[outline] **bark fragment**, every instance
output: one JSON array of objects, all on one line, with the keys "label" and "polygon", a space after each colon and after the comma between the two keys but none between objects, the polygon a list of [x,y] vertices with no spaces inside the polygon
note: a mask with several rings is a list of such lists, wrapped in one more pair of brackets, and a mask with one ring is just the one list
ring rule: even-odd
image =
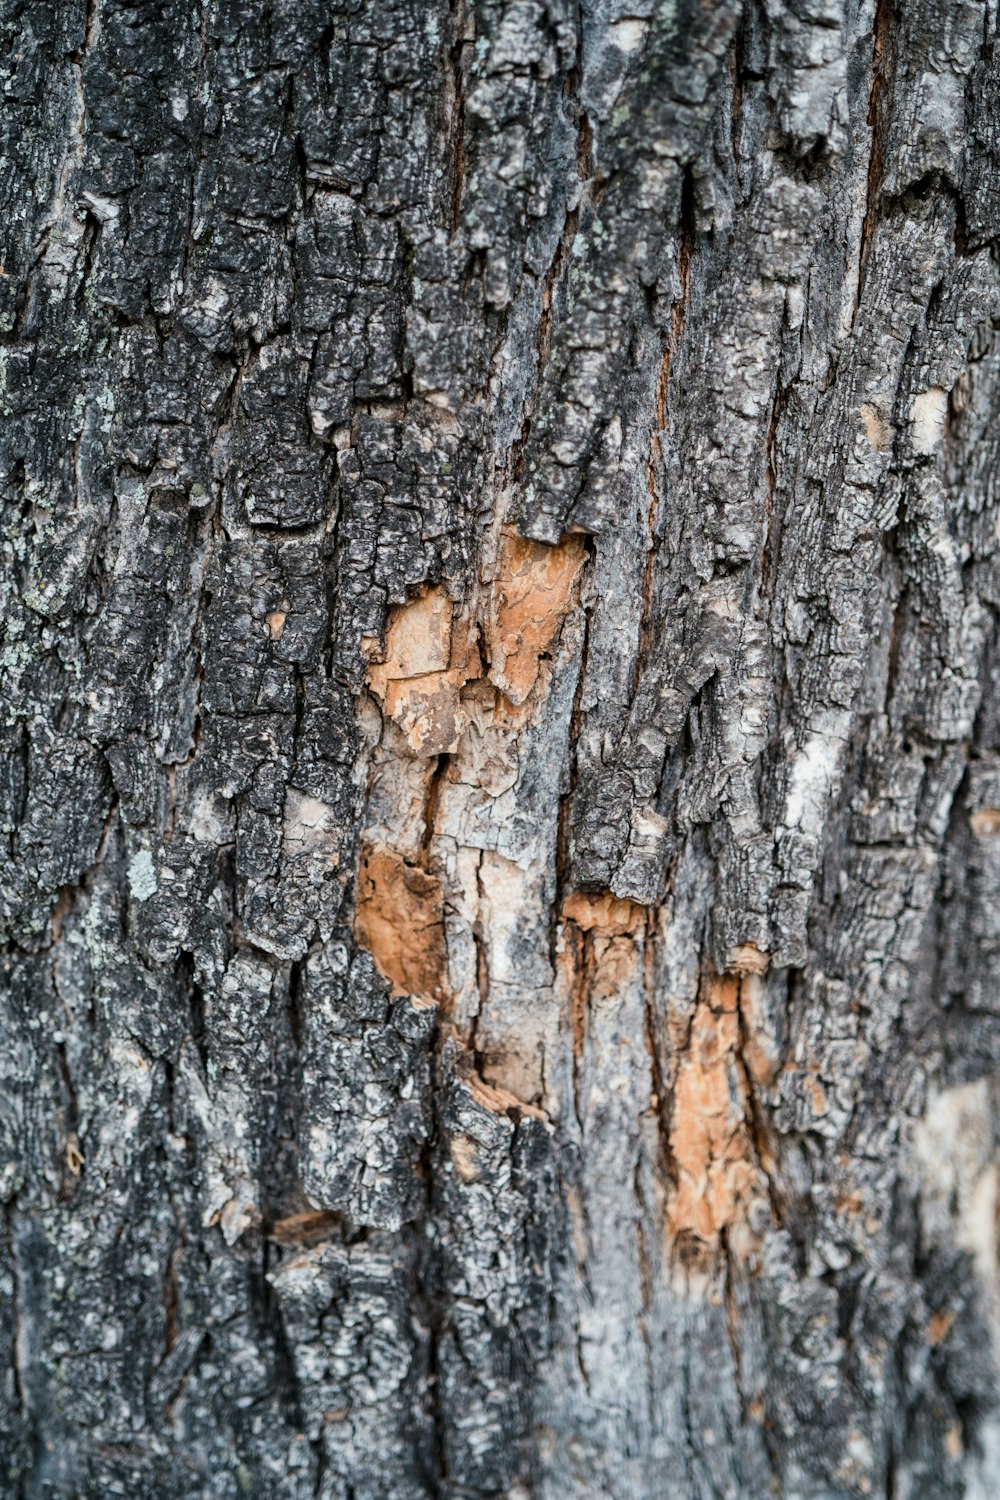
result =
[{"label": "bark fragment", "polygon": [[195,8],[28,0],[0,22],[4,214],[0,282],[0,839],[0,1093],[0,1489],[4,1494],[386,1500],[573,1500],[724,1496],[994,1495],[1000,1472],[994,1091],[1000,1048],[998,521],[1000,55],[995,8],[976,0],[618,5],[446,0],[280,0]]}]

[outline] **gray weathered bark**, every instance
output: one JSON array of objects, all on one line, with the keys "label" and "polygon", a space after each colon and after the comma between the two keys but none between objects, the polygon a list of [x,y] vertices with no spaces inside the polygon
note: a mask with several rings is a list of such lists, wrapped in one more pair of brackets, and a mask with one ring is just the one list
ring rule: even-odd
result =
[{"label": "gray weathered bark", "polygon": [[0,1490],[11,1497],[322,1497],[326,1500],[973,1497],[1000,1491],[998,1200],[1000,953],[1000,347],[1000,67],[995,6],[973,0],[373,0],[16,0],[3,6],[3,263],[0,286],[3,513],[2,1240]]}]

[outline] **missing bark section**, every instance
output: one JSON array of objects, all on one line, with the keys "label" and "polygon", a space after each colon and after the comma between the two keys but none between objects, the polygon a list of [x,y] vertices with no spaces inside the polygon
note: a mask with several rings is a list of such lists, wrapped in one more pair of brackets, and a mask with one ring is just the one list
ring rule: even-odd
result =
[{"label": "missing bark section", "polygon": [[[470,1098],[481,1108],[494,1115],[507,1117],[516,1123],[526,1116],[547,1123],[547,1117],[544,1111],[521,1099],[500,1084],[487,1082],[476,1070],[476,1063],[460,1039],[453,1038],[446,1045],[446,1053],[453,1059],[458,1079]],[[478,1181],[481,1175],[480,1160],[480,1145],[473,1136],[462,1133],[452,1136],[449,1142],[449,1153],[454,1171],[464,1183],[468,1184]]]},{"label": "missing bark section", "polygon": [[[511,1099],[536,1101],[544,1095],[545,1039],[559,1012],[558,998],[533,1010],[527,992],[543,995],[547,972],[528,950],[557,918],[544,893],[544,841],[523,823],[517,792],[550,728],[539,723],[559,661],[577,648],[582,634],[579,607],[581,579],[589,555],[587,538],[571,533],[554,546],[523,538],[497,516],[484,542],[479,577],[461,606],[440,587],[430,587],[389,613],[383,637],[368,637],[369,720],[378,706],[382,723],[372,724],[367,806],[357,886],[355,933],[396,993],[441,1003],[458,1039],[480,1057],[491,1086],[509,1090]],[[564,703],[550,730],[560,740],[567,732]]]},{"label": "missing bark section", "polygon": [[606,937],[637,934],[645,927],[646,909],[627,899],[616,897],[611,892],[593,893],[575,891],[568,895],[563,904],[563,920],[574,922],[582,931]]},{"label": "missing bark section", "polygon": [[743,81],[740,67],[739,50],[742,44],[742,35],[739,31],[728,53],[728,66],[731,88],[730,138],[734,165],[739,168],[742,158],[740,143],[742,124],[743,94]]},{"label": "missing bark section", "polygon": [[984,807],[976,810],[970,815],[969,822],[970,829],[976,838],[980,840],[992,840],[1000,836],[1000,809],[992,807]]},{"label": "missing bark section", "polygon": [[357,888],[355,934],[360,944],[370,953],[380,973],[390,982],[393,994],[429,1003],[440,1002],[446,997],[446,954],[444,936],[442,887],[437,877],[384,846],[370,845],[362,850]]},{"label": "missing bark section", "polygon": [[667,1204],[667,1239],[677,1259],[689,1270],[707,1271],[720,1253],[738,1262],[745,1261],[760,1243],[754,1207],[767,1201],[767,1158],[761,1159],[764,1148],[755,1127],[752,1085],[767,1077],[770,1066],[762,1051],[747,1047],[750,1018],[742,1014],[745,989],[751,989],[758,976],[708,973],[703,982],[698,1003],[672,1072],[669,1151],[675,1177]]},{"label": "missing bark section", "polygon": [[[390,611],[382,648],[376,637],[365,637],[361,645],[369,659],[368,686],[386,714],[402,729],[411,752],[426,758],[454,753],[476,710],[468,693],[483,677],[479,623],[470,613],[458,614],[448,593],[438,585]],[[485,634],[490,660],[489,680],[516,709],[527,702],[539,681],[542,660],[551,653],[567,615],[576,603],[578,581],[587,557],[585,538],[571,534],[555,545],[526,540],[508,527],[501,536],[493,579],[485,604]]]},{"label": "missing bark section", "polygon": [[504,1115],[512,1111],[517,1115],[527,1115],[540,1120],[547,1119],[544,1111],[524,1101],[507,1089],[495,1083],[489,1083],[475,1073],[469,1072],[463,1080],[471,1095],[481,1106],[493,1114]]},{"label": "missing bark section", "polygon": [[554,545],[527,540],[508,527],[501,536],[496,572],[491,593],[487,636],[490,654],[490,678],[516,707],[528,700],[538,680],[542,658],[551,652],[565,619],[575,601],[577,583],[587,555],[583,536],[571,535]]},{"label": "missing bark section", "polygon": [[290,607],[287,601],[282,599],[275,607],[265,615],[265,626],[269,638],[274,641],[280,641],[283,634]]},{"label": "missing bark section", "polygon": [[268,1231],[267,1237],[282,1246],[310,1246],[326,1242],[338,1236],[342,1231],[344,1221],[341,1215],[330,1211],[303,1211],[274,1221]]},{"label": "missing bark section", "polygon": [[[415,754],[428,757],[449,753],[455,749],[467,719],[461,703],[461,692],[466,683],[482,674],[473,628],[467,621],[455,620],[453,601],[442,587],[434,587],[391,611],[386,627],[384,655],[369,666],[368,683],[387,715],[398,724]],[[374,657],[377,643],[369,639],[362,643]]]},{"label": "missing bark section", "polygon": [[892,450],[894,435],[894,430],[884,412],[873,403],[867,402],[861,405],[860,412],[867,440],[873,451],[880,453],[886,453]]},{"label": "missing bark section", "polygon": [[573,891],[567,894],[561,905],[562,936],[559,945],[559,959],[567,1003],[573,1062],[573,1104],[579,1128],[584,1129],[581,1095],[581,1069],[593,1007],[628,991],[641,961],[640,941],[646,930],[648,909],[608,892]]}]

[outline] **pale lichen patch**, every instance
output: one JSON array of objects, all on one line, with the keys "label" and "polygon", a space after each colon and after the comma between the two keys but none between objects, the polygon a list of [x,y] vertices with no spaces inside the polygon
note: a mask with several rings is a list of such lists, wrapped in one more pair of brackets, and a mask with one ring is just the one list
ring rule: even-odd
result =
[{"label": "pale lichen patch", "polygon": [[138,903],[147,900],[158,891],[158,883],[151,853],[146,849],[140,849],[130,859],[127,868],[127,876],[131,895]]},{"label": "pale lichen patch", "polygon": [[932,387],[913,396],[911,407],[911,439],[914,452],[922,454],[931,454],[943,439],[949,394],[943,387]]},{"label": "pale lichen patch", "polygon": [[286,855],[290,857],[313,853],[327,854],[330,863],[336,864],[342,837],[339,819],[335,807],[291,788],[285,798],[283,829],[283,839]]},{"label": "pale lichen patch", "polygon": [[844,741],[822,728],[809,735],[802,747],[795,750],[791,756],[786,798],[785,822],[788,827],[800,829],[804,834],[815,837],[821,830],[828,799],[835,784],[838,764]]},{"label": "pale lichen patch", "polygon": [[913,1142],[920,1192],[920,1219],[926,1242],[946,1246],[950,1252],[956,1247],[968,1254],[976,1271],[984,1319],[991,1331],[994,1351],[1000,1354],[1000,1298],[998,1212],[1000,1197],[994,1116],[989,1082],[983,1078],[946,1089],[932,1099],[925,1113],[914,1127]]}]

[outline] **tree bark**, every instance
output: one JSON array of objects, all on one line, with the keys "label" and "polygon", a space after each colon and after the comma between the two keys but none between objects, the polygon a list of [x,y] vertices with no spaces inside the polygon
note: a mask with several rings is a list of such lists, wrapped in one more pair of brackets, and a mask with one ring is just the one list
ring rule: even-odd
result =
[{"label": "tree bark", "polygon": [[956,1500],[999,1492],[1000,608],[1000,64],[995,6],[978,0],[165,0],[26,0],[2,8],[4,266],[0,272],[3,750],[0,1489],[12,1497],[616,1500]]}]

